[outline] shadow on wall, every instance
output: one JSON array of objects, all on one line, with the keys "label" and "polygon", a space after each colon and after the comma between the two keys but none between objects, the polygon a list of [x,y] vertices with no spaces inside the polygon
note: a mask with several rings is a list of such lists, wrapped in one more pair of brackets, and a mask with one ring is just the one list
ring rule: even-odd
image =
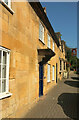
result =
[{"label": "shadow on wall", "polygon": [[72,119],[77,120],[79,120],[79,94],[75,93],[65,93],[61,94],[58,98],[58,103],[62,108],[65,114]]},{"label": "shadow on wall", "polygon": [[64,83],[73,87],[79,88],[79,81],[70,81],[68,80],[64,82]]}]

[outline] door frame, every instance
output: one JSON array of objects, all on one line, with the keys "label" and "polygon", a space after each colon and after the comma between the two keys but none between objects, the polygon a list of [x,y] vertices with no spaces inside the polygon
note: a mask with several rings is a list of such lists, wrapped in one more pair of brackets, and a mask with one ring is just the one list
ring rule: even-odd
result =
[{"label": "door frame", "polygon": [[39,97],[43,96],[43,74],[44,68],[43,64],[39,63]]}]

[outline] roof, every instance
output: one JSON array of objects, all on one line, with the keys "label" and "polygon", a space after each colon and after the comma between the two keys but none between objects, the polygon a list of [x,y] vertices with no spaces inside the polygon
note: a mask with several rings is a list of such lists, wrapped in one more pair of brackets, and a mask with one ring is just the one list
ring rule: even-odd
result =
[{"label": "roof", "polygon": [[40,2],[29,2],[29,3],[36,13],[37,15],[44,24],[48,30],[54,40],[58,47],[59,47],[60,44],[58,39],[54,31],[53,27],[52,27],[50,22],[45,12],[44,11],[44,10]]}]

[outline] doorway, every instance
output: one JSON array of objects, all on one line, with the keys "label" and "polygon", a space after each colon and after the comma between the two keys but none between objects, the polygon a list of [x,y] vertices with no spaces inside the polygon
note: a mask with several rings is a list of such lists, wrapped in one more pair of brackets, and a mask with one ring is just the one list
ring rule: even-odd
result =
[{"label": "doorway", "polygon": [[39,97],[43,95],[43,65],[41,64],[39,64]]}]

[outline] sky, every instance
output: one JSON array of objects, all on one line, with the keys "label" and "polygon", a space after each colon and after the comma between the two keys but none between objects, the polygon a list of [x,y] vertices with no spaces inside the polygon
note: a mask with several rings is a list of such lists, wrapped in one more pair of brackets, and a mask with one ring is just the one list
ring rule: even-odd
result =
[{"label": "sky", "polygon": [[71,48],[77,48],[77,2],[41,2],[41,5],[44,7],[46,7],[47,15],[52,26],[55,32],[60,32],[62,35],[61,39],[65,41],[66,41],[67,46]]}]

